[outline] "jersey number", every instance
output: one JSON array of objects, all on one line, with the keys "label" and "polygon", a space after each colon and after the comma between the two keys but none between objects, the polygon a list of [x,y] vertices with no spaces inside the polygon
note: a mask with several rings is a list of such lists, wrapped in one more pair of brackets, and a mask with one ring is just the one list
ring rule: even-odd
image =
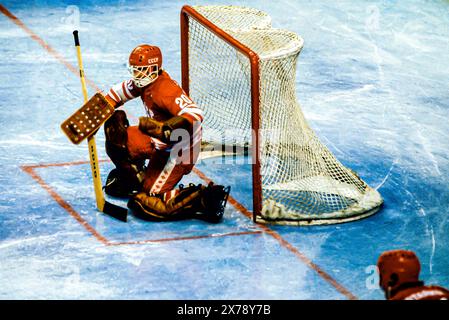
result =
[{"label": "jersey number", "polygon": [[191,107],[196,105],[194,103],[187,95],[183,94],[181,96],[175,99],[176,104],[182,109],[183,109],[187,107]]}]

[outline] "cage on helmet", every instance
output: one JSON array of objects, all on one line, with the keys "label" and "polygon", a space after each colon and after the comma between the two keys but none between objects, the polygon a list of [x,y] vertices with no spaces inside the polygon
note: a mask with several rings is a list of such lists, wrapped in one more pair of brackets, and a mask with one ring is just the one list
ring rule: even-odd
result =
[{"label": "cage on helmet", "polygon": [[393,290],[404,283],[419,281],[420,263],[418,258],[413,251],[403,250],[393,250],[385,252],[379,257],[377,265],[379,270],[379,285],[385,290]]},{"label": "cage on helmet", "polygon": [[133,49],[129,57],[128,69],[132,76],[135,84],[139,87],[144,87],[153,82],[157,79],[160,70],[162,65],[162,55],[161,51],[159,47],[146,44],[142,44]]}]

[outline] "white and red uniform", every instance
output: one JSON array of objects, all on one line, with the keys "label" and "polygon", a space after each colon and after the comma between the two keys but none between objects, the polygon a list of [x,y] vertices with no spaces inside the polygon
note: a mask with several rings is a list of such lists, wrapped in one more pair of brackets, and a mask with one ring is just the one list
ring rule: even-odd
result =
[{"label": "white and red uniform", "polygon": [[137,87],[132,80],[127,80],[113,86],[106,95],[117,103],[116,108],[135,98],[140,97],[144,103],[148,116],[158,121],[163,122],[175,116],[182,116],[192,124],[193,131],[189,141],[179,141],[176,149],[182,149],[182,152],[188,152],[190,161],[177,164],[170,153],[175,144],[169,144],[141,132],[137,126],[130,126],[127,130],[128,135],[127,148],[132,160],[149,159],[150,161],[146,171],[143,186],[143,192],[160,194],[171,192],[184,175],[190,173],[197,160],[199,154],[202,132],[203,112],[193,102],[178,84],[171,78],[167,72],[162,71],[154,82],[142,88]]},{"label": "white and red uniform", "polygon": [[398,290],[389,300],[449,300],[449,291],[442,287],[438,286],[434,286],[416,285],[417,286],[412,286]]}]

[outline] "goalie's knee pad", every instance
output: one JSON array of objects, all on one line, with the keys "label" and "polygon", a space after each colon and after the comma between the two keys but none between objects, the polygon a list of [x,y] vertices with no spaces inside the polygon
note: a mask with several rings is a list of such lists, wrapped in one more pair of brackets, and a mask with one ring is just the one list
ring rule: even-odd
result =
[{"label": "goalie's knee pad", "polygon": [[145,174],[145,160],[137,160],[133,161],[129,159],[127,152],[119,149],[117,150],[115,146],[111,146],[107,149],[107,153],[116,167],[109,173],[106,184],[104,187],[106,194],[116,197],[126,197],[141,190]]},{"label": "goalie's knee pad", "polygon": [[104,189],[107,195],[117,197],[127,197],[140,191],[144,175],[144,160],[131,160],[129,154],[127,146],[127,129],[129,126],[129,122],[124,111],[120,110],[116,110],[112,116],[105,122],[104,131],[105,129],[106,142],[105,144],[106,152],[117,168],[112,170],[109,175]]},{"label": "goalie's knee pad", "polygon": [[111,196],[121,198],[127,198],[137,193],[141,190],[142,184],[138,174],[133,171],[132,172],[120,170],[115,167],[108,175],[105,186],[103,188],[105,191],[105,193]]}]

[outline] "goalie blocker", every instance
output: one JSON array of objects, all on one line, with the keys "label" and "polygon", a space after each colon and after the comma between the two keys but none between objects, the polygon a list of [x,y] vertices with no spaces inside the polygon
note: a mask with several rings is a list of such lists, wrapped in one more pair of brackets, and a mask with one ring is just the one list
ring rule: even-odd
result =
[{"label": "goalie blocker", "polygon": [[114,107],[106,99],[101,92],[98,92],[93,96],[80,108],[61,124],[61,129],[73,144],[78,144],[94,134],[102,125],[102,124],[112,116],[114,112]]}]

